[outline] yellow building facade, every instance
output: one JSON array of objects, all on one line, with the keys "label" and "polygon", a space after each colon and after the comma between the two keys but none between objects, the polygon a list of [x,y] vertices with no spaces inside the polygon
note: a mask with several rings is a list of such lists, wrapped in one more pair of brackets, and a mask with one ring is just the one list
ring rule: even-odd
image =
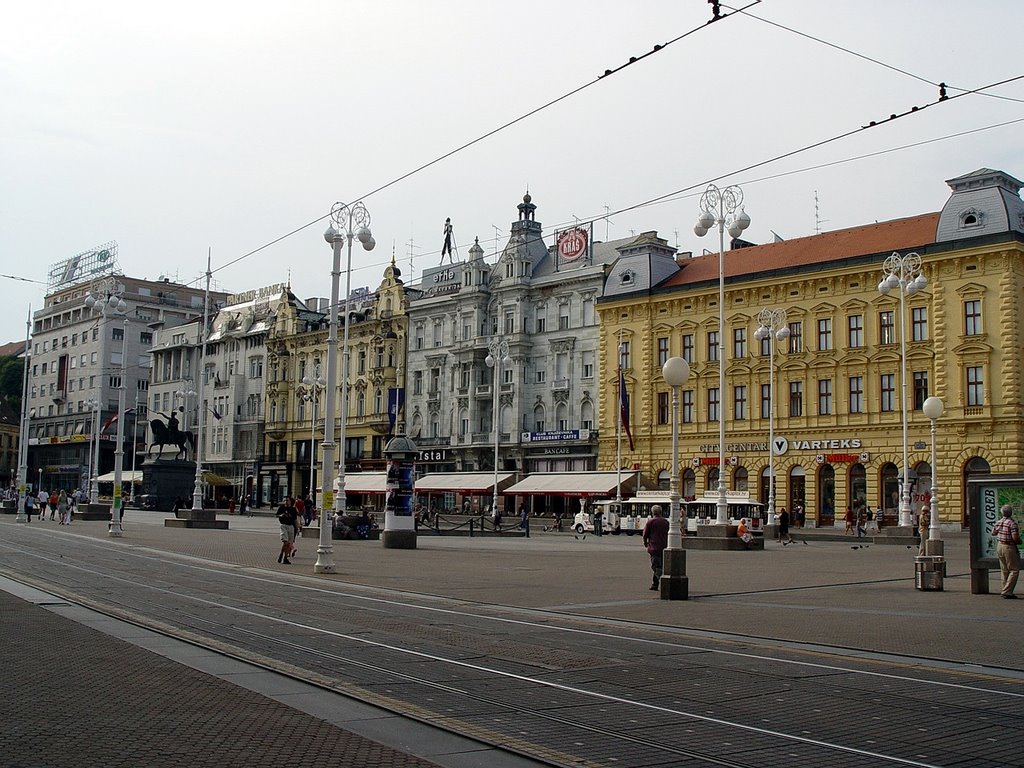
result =
[{"label": "yellow building facade", "polygon": [[[725,415],[726,488],[769,503],[769,416],[774,409],[775,508],[802,508],[807,524],[829,525],[850,509],[884,510],[887,522],[896,523],[904,464],[901,401],[905,393],[912,506],[916,512],[931,498],[931,425],[920,408],[929,395],[942,399],[945,413],[937,420],[936,458],[939,514],[943,523],[966,523],[966,479],[976,473],[1016,474],[1024,469],[1024,393],[1020,362],[1024,331],[1024,206],[1019,195],[1021,182],[1002,172],[984,169],[947,181],[953,193],[940,212],[759,246],[735,247],[725,253],[724,333],[719,347],[719,254],[676,256],[674,274],[640,291],[614,284],[629,272],[628,266],[611,273],[606,298],[599,303],[601,342],[600,466],[615,468],[621,370],[635,450],[623,449],[623,462],[667,490],[671,469],[671,392],[660,371],[668,356],[685,357],[692,373],[680,390],[679,467],[684,498],[715,494],[719,466],[719,412]],[[918,253],[927,286],[911,295],[878,290],[891,254]],[[789,338],[754,338],[764,309],[782,310]],[[719,360],[725,357],[725,393],[719,393]]]}]

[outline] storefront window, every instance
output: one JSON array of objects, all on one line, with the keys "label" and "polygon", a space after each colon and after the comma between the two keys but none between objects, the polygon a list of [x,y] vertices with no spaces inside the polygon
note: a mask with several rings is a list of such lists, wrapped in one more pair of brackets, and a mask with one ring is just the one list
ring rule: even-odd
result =
[{"label": "storefront window", "polygon": [[805,507],[805,473],[803,467],[796,465],[790,470],[789,477],[789,507],[791,511],[798,506]]},{"label": "storefront window", "polygon": [[833,466],[826,464],[821,467],[818,474],[818,527],[824,526],[829,527],[835,524],[835,470]]},{"label": "storefront window", "polygon": [[867,494],[866,481],[866,470],[863,464],[858,463],[852,465],[849,471],[849,498],[846,505],[854,509],[858,509],[866,505]]}]

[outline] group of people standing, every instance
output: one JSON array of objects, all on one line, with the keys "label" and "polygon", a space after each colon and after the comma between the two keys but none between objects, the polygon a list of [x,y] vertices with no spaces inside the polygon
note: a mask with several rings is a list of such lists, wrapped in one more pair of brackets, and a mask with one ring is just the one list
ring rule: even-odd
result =
[{"label": "group of people standing", "polygon": [[25,503],[25,511],[28,521],[31,522],[32,516],[37,514],[41,521],[47,520],[46,514],[49,510],[49,521],[58,521],[60,525],[70,525],[74,511],[80,503],[86,499],[86,495],[79,488],[70,494],[64,490],[51,490],[50,492],[40,489],[37,494],[27,493]]}]

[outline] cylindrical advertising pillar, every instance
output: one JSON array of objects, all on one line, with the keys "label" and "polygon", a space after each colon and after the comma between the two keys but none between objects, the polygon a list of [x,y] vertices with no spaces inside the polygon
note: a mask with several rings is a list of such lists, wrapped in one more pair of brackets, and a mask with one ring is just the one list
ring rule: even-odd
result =
[{"label": "cylindrical advertising pillar", "polygon": [[385,516],[385,524],[381,536],[382,545],[386,548],[396,548],[415,549],[417,540],[413,510],[414,496],[415,461],[419,452],[414,442],[407,437],[401,436],[390,440],[383,451],[387,460]]}]

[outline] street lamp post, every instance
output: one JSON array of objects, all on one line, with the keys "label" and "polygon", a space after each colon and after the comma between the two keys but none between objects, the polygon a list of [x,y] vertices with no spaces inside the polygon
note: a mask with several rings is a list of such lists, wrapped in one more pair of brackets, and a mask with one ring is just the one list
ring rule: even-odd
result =
[{"label": "street lamp post", "polygon": [[[115,451],[113,495],[111,510],[111,517],[108,533],[111,537],[123,537],[122,519],[123,515],[123,494],[122,485],[124,452],[123,447],[124,438],[125,378],[127,370],[125,360],[128,345],[127,332],[128,327],[127,306],[123,299],[124,286],[118,283],[115,278],[111,277],[103,281],[91,291],[85,300],[86,307],[90,309],[97,308],[104,319],[121,318],[123,323],[121,362],[117,388],[118,392],[118,401],[116,414],[117,428]],[[97,433],[97,464],[99,450]]]},{"label": "street lamp post", "polygon": [[722,189],[711,183],[700,198],[701,214],[694,228],[695,235],[702,237],[713,227],[717,226],[719,233],[719,332],[718,344],[719,382],[718,405],[719,435],[718,498],[716,524],[726,524],[728,520],[728,507],[725,480],[725,394],[726,368],[724,265],[724,234],[727,228],[731,238],[738,238],[750,224],[750,218],[742,207],[743,193],[740,187],[734,185]]},{"label": "street lamp post", "polygon": [[901,527],[912,527],[911,502],[911,494],[908,457],[907,366],[905,312],[905,296],[912,295],[927,286],[927,280],[921,272],[921,257],[916,253],[909,253],[903,256],[895,252],[883,262],[884,276],[878,286],[878,292],[885,296],[894,288],[899,290],[899,316],[901,351],[900,356],[901,391],[900,399],[902,423],[903,481],[902,488],[899,521]]},{"label": "street lamp post", "polygon": [[89,469],[88,492],[89,504],[96,503],[97,491],[97,484],[95,480],[98,474],[98,438],[99,416],[101,408],[100,400],[91,397],[84,403],[90,410],[92,424],[89,443],[88,469]]},{"label": "street lamp post", "polygon": [[485,359],[486,366],[493,368],[492,415],[492,419],[494,431],[494,480],[493,485],[492,516],[498,514],[499,493],[498,486],[500,427],[500,399],[499,394],[500,370],[502,365],[507,366],[511,364],[511,359],[509,355],[509,346],[507,340],[495,338],[488,342],[487,348],[489,353]]},{"label": "street lamp post", "polygon": [[20,418],[20,429],[18,449],[18,496],[15,523],[28,523],[29,519],[26,513],[26,499],[28,492],[28,479],[27,475],[28,461],[29,426],[29,379],[31,347],[31,306],[29,309],[26,324],[26,338],[24,352],[23,391]]},{"label": "street lamp post", "polygon": [[943,401],[938,397],[932,396],[925,399],[922,408],[925,417],[930,420],[931,430],[931,477],[930,500],[930,522],[928,539],[925,546],[927,555],[936,556],[944,556],[944,544],[941,538],[939,518],[937,469],[936,462],[936,422],[942,415],[944,411]]},{"label": "street lamp post", "polygon": [[670,510],[668,544],[663,556],[663,572],[659,586],[661,599],[688,599],[688,580],[685,574],[685,552],[682,548],[682,538],[680,514],[679,437],[679,389],[689,379],[690,369],[686,360],[680,357],[670,357],[663,366],[662,371],[664,379],[672,388],[672,465],[670,479]]},{"label": "street lamp post", "polygon": [[135,502],[135,476],[137,445],[137,434],[139,407],[139,399],[140,391],[137,385],[136,389],[135,402],[133,412],[132,442],[131,464],[130,477],[131,477],[128,503],[134,506]]},{"label": "street lamp post", "polygon": [[754,335],[756,341],[769,340],[769,470],[768,525],[774,525],[776,521],[776,493],[774,455],[775,377],[774,357],[775,341],[783,341],[789,337],[790,333],[786,320],[786,310],[766,308],[761,310],[757,318],[759,326]]},{"label": "street lamp post", "polygon": [[314,375],[303,377],[302,383],[306,389],[301,396],[306,402],[310,402],[312,411],[311,420],[310,465],[310,474],[309,489],[310,497],[315,503],[317,498],[316,489],[315,464],[315,431],[317,416],[317,407],[321,393],[326,385],[321,376],[321,368],[318,361],[314,368]]},{"label": "street lamp post", "polygon": [[204,443],[204,430],[205,406],[204,393],[206,373],[205,366],[205,359],[209,329],[209,296],[212,277],[211,258],[208,253],[208,261],[205,276],[205,286],[202,324],[199,330],[199,346],[198,389],[196,393],[196,414],[195,459],[196,466],[193,493],[192,520],[202,519],[203,501],[202,466]]},{"label": "street lamp post", "polygon": [[[325,420],[321,480],[323,491],[323,501],[320,519],[320,536],[314,573],[333,573],[335,569],[331,539],[331,515],[326,512],[330,508],[335,516],[345,514],[345,434],[348,400],[350,303],[351,293],[352,245],[357,238],[365,250],[370,251],[376,245],[369,227],[371,215],[362,202],[347,204],[338,201],[332,208],[331,215],[332,222],[323,236],[332,247],[332,286],[327,357],[326,395],[324,413]],[[334,492],[334,409],[337,386],[338,309],[342,246],[347,243],[347,260],[342,375],[339,429],[340,457],[338,468],[338,491]]]}]

